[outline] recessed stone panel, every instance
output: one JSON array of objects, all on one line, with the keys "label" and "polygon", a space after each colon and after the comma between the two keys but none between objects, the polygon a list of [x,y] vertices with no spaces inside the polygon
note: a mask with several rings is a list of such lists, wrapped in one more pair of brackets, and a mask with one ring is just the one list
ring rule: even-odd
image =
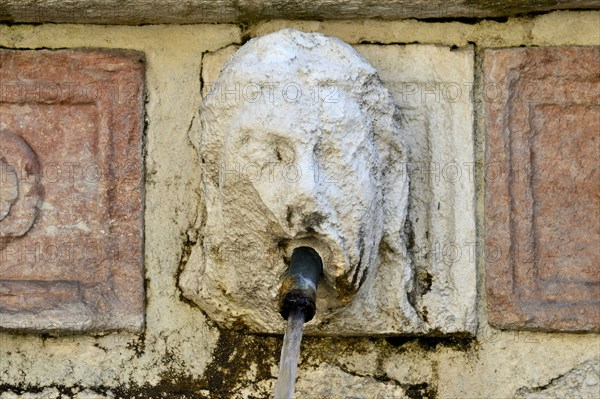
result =
[{"label": "recessed stone panel", "polygon": [[1,50],[0,58],[0,328],[35,331],[105,331],[122,329],[136,331],[142,329],[144,302],[142,242],[143,230],[142,140],[143,120],[144,69],[143,56],[136,52],[85,50],[36,51]]},{"label": "recessed stone panel", "polygon": [[486,182],[487,286],[489,316],[491,324],[503,328],[526,328],[547,330],[586,331],[600,331],[600,162],[600,114],[598,110],[600,99],[600,47],[558,47],[486,50],[484,64],[485,78],[487,146]]}]

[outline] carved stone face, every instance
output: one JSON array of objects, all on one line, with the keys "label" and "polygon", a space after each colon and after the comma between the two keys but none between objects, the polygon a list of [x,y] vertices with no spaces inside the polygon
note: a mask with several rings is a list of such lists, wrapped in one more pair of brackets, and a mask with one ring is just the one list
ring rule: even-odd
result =
[{"label": "carved stone face", "polygon": [[[271,238],[273,245],[285,244],[284,253],[310,240],[310,245],[315,246],[326,263],[325,273],[333,286],[341,290],[340,294],[351,294],[357,289],[366,270],[374,260],[383,229],[382,185],[379,174],[379,160],[372,134],[357,101],[342,92],[337,92],[331,103],[315,103],[308,95],[296,102],[271,104],[265,95],[262,101],[253,103],[242,101],[230,119],[219,121],[229,132],[224,138],[219,179],[227,214],[242,216],[252,213],[258,203],[265,207],[266,213],[261,219],[268,218],[272,225],[267,228],[276,232]],[[229,199],[237,198],[240,187],[245,187],[244,195],[253,201],[228,204]],[[298,90],[308,94],[311,87],[295,75]],[[246,225],[246,236],[255,234],[256,221]],[[217,134],[207,129],[207,135]]]},{"label": "carved stone face", "polygon": [[[330,310],[348,304],[370,274],[375,272],[382,240],[391,226],[399,234],[399,227],[386,223],[386,217],[397,216],[403,223],[406,206],[405,178],[389,159],[403,160],[391,98],[379,81],[373,68],[349,46],[340,41],[320,35],[284,30],[249,42],[238,51],[224,68],[201,109],[200,154],[203,168],[202,187],[206,207],[203,229],[203,266],[194,298],[209,312],[227,304],[229,315],[215,315],[216,319],[229,324],[235,317],[250,327],[280,322],[276,304],[280,278],[286,268],[286,261],[295,247],[306,245],[313,247],[323,258],[324,278],[320,286],[319,300]],[[215,298],[214,291],[223,293],[222,298]],[[390,188],[390,179],[394,177],[395,188]]]}]

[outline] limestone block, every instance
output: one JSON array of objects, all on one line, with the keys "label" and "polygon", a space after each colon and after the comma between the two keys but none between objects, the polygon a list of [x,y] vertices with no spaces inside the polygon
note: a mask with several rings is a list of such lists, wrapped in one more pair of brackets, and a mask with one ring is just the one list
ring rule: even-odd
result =
[{"label": "limestone block", "polygon": [[[422,101],[417,95],[406,111],[401,105],[403,82],[430,84],[442,81],[469,83],[472,78],[472,50],[457,51],[431,46],[411,46],[400,49],[409,53],[404,59],[397,60],[398,53],[381,46],[358,46],[359,50],[371,56],[377,70],[349,46],[334,38],[285,30],[249,42],[233,55],[217,78],[217,72],[232,48],[207,56],[203,68],[206,97],[201,113],[200,155],[205,169],[202,178],[206,210],[202,228],[203,243],[195,247],[179,282],[184,294],[225,327],[244,325],[257,332],[281,332],[284,322],[277,313],[277,295],[286,260],[294,246],[312,245],[324,259],[324,277],[319,289],[315,320],[306,325],[307,334],[350,335],[472,331],[475,327],[475,261],[466,254],[459,264],[423,254],[420,261],[407,251],[407,238],[421,234],[423,251],[432,252],[429,240],[464,244],[468,240],[474,244],[473,182],[465,175],[462,181],[413,183],[409,175],[422,172],[420,168],[411,168],[411,160],[434,162],[457,162],[461,171],[472,166],[472,108],[468,94],[444,103],[431,96]],[[378,70],[394,97],[380,84]],[[406,64],[396,76],[398,62]],[[409,194],[409,183],[419,190]],[[435,58],[429,67],[421,62]]]},{"label": "limestone block", "polygon": [[480,251],[477,243],[475,225],[475,166],[473,136],[473,112],[472,91],[474,76],[474,53],[471,47],[453,50],[448,47],[428,45],[385,46],[373,45],[359,45],[355,48],[376,68],[383,83],[390,91],[402,115],[402,133],[407,151],[407,171],[410,183],[408,217],[405,229],[409,236],[408,247],[415,271],[416,290],[414,304],[430,330],[437,330],[444,333],[460,331],[474,332],[477,324],[476,303],[476,261]]}]

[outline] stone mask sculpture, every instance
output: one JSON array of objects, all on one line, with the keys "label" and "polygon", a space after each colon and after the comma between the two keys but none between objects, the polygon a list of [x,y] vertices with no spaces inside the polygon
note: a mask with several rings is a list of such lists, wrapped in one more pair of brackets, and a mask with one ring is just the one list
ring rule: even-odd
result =
[{"label": "stone mask sculpture", "polygon": [[293,248],[310,245],[323,259],[323,275],[319,288],[315,320],[306,326],[307,333],[356,335],[416,330],[420,322],[407,298],[412,288],[412,271],[402,233],[407,211],[408,181],[398,119],[392,97],[382,85],[374,69],[350,46],[334,38],[287,29],[252,40],[239,49],[224,67],[200,110],[201,126],[199,145],[202,171],[201,186],[204,202],[199,244],[194,249],[179,282],[184,294],[197,303],[213,319],[225,327],[245,326],[256,332],[280,332],[284,323],[277,311],[277,296],[281,279]]}]

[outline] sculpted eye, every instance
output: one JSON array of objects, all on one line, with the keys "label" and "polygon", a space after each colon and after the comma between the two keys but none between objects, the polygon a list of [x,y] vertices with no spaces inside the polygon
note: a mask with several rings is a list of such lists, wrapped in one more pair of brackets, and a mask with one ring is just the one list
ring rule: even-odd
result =
[{"label": "sculpted eye", "polygon": [[250,134],[246,134],[237,141],[238,156],[253,162],[270,163],[292,163],[295,159],[295,151],[291,143],[287,140],[278,135],[261,136],[259,139]]}]

